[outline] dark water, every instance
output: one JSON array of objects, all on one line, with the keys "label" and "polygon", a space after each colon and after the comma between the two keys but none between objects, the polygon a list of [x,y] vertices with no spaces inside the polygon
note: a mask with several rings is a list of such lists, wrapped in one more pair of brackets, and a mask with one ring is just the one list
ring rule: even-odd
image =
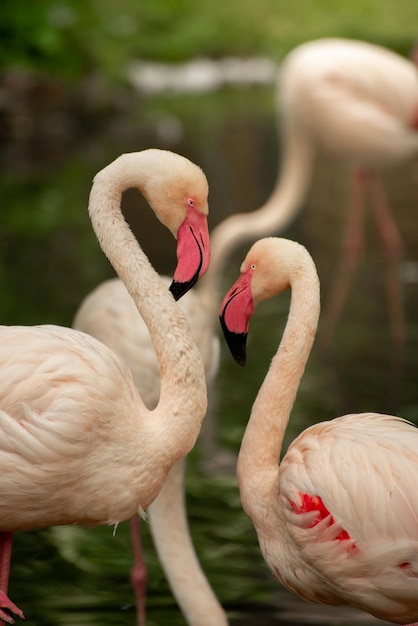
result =
[{"label": "dark water", "polygon": [[[116,111],[104,108],[81,115],[62,109],[60,102],[34,110],[21,104],[16,119],[9,119],[1,152],[2,173],[0,182],[3,201],[0,256],[1,322],[33,324],[48,322],[70,325],[77,306],[90,289],[113,273],[97,246],[86,212],[90,182],[98,170],[123,152],[159,147],[180,152],[203,167],[210,184],[211,226],[232,212],[253,210],[265,201],[274,183],[280,156],[270,89],[226,91],[213,95],[162,97],[150,99],[122,98]],[[315,346],[299,392],[286,437],[286,444],[310,423],[348,412],[371,410],[396,413],[418,422],[418,389],[415,382],[418,362],[418,230],[416,226],[418,171],[412,163],[386,175],[385,183],[396,210],[397,220],[405,242],[404,295],[407,324],[407,342],[403,367],[399,369],[390,340],[384,278],[385,266],[372,222],[368,220],[366,251],[329,355],[325,356]],[[25,610],[30,624],[48,626],[134,625],[135,613],[129,579],[131,556],[127,524],[121,524],[114,537],[111,529],[60,528],[16,535],[9,595]],[[274,624],[369,624],[382,622],[352,610],[312,607],[284,591],[272,580],[259,553],[255,533],[241,508],[234,473],[207,473],[201,445],[190,455],[187,477],[187,499],[191,530],[201,563],[233,624],[267,626]],[[280,337],[288,310],[288,296],[265,304],[254,319],[248,347],[249,363],[245,369],[238,368],[224,349],[218,387],[217,423],[219,444],[231,454],[236,455],[251,405]],[[305,243],[317,264],[325,299],[329,290],[341,241],[346,200],[346,178],[339,164],[320,158],[306,205],[285,235]],[[124,211],[158,271],[171,273],[175,256],[172,237],[160,229],[136,191],[124,196]],[[144,544],[149,571],[148,626],[185,624],[173,599],[152,548],[147,523],[143,524]],[[237,275],[246,246],[232,256],[225,277],[225,290]],[[136,204],[144,208],[136,214]]]}]

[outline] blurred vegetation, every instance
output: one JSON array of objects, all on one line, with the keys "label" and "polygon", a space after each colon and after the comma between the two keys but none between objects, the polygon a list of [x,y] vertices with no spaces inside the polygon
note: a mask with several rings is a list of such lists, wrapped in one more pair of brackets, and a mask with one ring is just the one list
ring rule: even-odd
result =
[{"label": "blurred vegetation", "polygon": [[55,73],[76,79],[96,71],[113,80],[123,80],[126,63],[135,58],[175,62],[198,56],[250,55],[261,54],[278,60],[292,47],[307,39],[331,35],[359,38],[385,45],[405,54],[416,37],[418,6],[413,0],[352,0],[346,3],[339,0],[259,0],[255,2],[247,0],[231,0],[224,2],[185,0],[66,0],[2,0],[0,8],[0,68],[19,65],[44,72]]}]

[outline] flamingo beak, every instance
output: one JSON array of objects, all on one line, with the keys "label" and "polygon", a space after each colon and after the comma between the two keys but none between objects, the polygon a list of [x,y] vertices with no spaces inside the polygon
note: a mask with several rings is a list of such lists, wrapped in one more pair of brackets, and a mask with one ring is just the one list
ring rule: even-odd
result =
[{"label": "flamingo beak", "polygon": [[220,307],[220,321],[226,342],[230,350],[233,357],[239,365],[244,366],[246,362],[246,343],[249,325],[249,321],[254,310],[254,308],[250,286],[250,276],[247,272],[242,274],[225,296]]},{"label": "flamingo beak", "polygon": [[209,267],[210,255],[210,243],[207,216],[191,208],[179,229],[177,235],[177,257],[178,261],[172,282],[169,289],[177,301],[194,286],[200,277],[204,275]]},{"label": "flamingo beak", "polygon": [[247,333],[239,333],[231,332],[228,328],[226,324],[224,315],[220,315],[220,321],[226,342],[234,359],[240,366],[244,366],[246,363],[246,345]]}]

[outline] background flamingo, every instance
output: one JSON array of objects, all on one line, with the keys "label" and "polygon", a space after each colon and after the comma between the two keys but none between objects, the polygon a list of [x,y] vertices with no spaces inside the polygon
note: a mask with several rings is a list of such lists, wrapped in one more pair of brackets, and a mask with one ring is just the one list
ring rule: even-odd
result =
[{"label": "background flamingo", "polygon": [[54,525],[82,524],[87,526],[102,524],[115,525],[143,511],[155,499],[172,465],[193,447],[206,411],[207,402],[203,363],[184,317],[139,246],[123,217],[120,208],[121,195],[127,187],[137,186],[150,203],[156,215],[178,239],[178,261],[173,288],[178,293],[188,288],[207,267],[209,252],[207,224],[207,180],[201,169],[183,157],[166,151],[148,150],[142,152],[123,155],[96,175],[90,195],[89,212],[99,243],[131,295],[150,332],[161,370],[161,395],[154,412],[147,409],[138,392],[129,369],[109,348],[86,334],[59,326],[1,327],[0,438],[0,500],[2,507],[0,526],[0,620],[12,624],[11,614],[24,615],[7,597],[12,532]]},{"label": "background flamingo", "polygon": [[[301,207],[311,181],[316,152],[323,152],[344,162],[352,172],[349,199],[347,228],[341,261],[324,315],[322,340],[325,348],[329,346],[349,290],[353,274],[360,259],[363,246],[363,212],[367,193],[386,255],[388,267],[388,299],[395,352],[401,361],[404,341],[404,317],[399,278],[399,266],[402,250],[402,240],[376,172],[395,166],[418,155],[418,72],[416,64],[387,49],[361,41],[332,38],[316,40],[303,44],[290,52],[281,65],[277,82],[278,118],[282,151],[280,170],[274,190],[261,211],[253,216],[252,227],[255,239],[271,232],[283,232]],[[240,226],[231,222],[231,228]]]},{"label": "background flamingo", "polygon": [[[160,560],[174,594],[189,624],[196,626],[222,626],[227,623],[227,618],[201,568],[194,549],[189,530],[184,500],[184,459],[174,464],[160,493],[148,509],[151,533]],[[160,392],[160,379],[159,366],[148,330],[122,282],[116,278],[104,282],[86,297],[78,310],[73,323],[74,327],[92,335],[113,349],[130,367],[141,396],[148,408],[153,409],[158,403]],[[203,316],[202,304],[194,292],[190,290],[179,303],[190,323],[192,332],[202,354],[209,388],[213,384],[218,365],[219,341],[202,322]],[[131,535],[134,552],[134,562],[131,576],[136,602],[139,625],[145,622],[145,596],[146,570],[141,551],[138,516],[131,518]],[[169,278],[163,277],[164,282],[169,286]]]},{"label": "background flamingo", "polygon": [[245,362],[245,345],[250,319],[257,304],[291,287],[292,292],[289,315],[280,345],[254,403],[238,457],[237,472],[242,503],[256,530],[263,556],[274,576],[291,590],[309,601],[331,604],[350,604],[381,618],[401,625],[418,619],[418,489],[416,478],[418,466],[418,430],[413,424],[396,417],[374,413],[355,414],[316,424],[305,430],[290,446],[280,465],[279,460],[284,434],[299,385],[317,330],[320,305],[319,281],[313,261],[303,246],[285,239],[270,238],[260,240],[251,248],[242,265],[240,277],[227,293],[220,307],[221,323],[232,354],[242,366]]}]

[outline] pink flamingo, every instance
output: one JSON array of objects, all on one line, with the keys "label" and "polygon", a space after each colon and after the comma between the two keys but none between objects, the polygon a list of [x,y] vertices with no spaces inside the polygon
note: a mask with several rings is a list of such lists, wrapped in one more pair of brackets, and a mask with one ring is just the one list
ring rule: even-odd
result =
[{"label": "pink flamingo", "polygon": [[299,385],[317,330],[320,306],[320,287],[315,265],[306,249],[295,242],[278,238],[266,238],[254,243],[242,264],[240,276],[225,296],[220,308],[220,317],[226,340],[235,359],[242,366],[245,362],[245,344],[251,316],[259,303],[291,287],[291,303],[287,322],[279,347],[253,405],[238,457],[237,474],[243,507],[255,527],[263,556],[273,575],[292,591],[309,601],[331,604],[350,604],[379,618],[399,624],[418,621],[418,430],[413,424],[393,416],[374,413],[353,414],[313,425],[295,439],[279,465],[284,434]]},{"label": "pink flamingo", "polygon": [[296,215],[306,197],[314,165],[315,155],[319,151],[346,163],[353,172],[349,202],[347,227],[340,267],[331,290],[324,317],[322,340],[324,347],[329,346],[346,300],[354,272],[361,257],[364,236],[363,232],[364,204],[368,193],[373,214],[386,255],[388,266],[388,298],[394,347],[400,355],[403,351],[405,327],[399,275],[399,267],[402,251],[402,240],[377,173],[414,158],[418,153],[418,72],[416,63],[382,47],[360,41],[332,38],[311,41],[301,45],[290,52],[281,65],[277,83],[278,117],[282,150],[281,166],[274,190],[259,214],[254,214],[253,225],[254,238],[265,236],[267,232],[262,230],[266,223],[274,223],[272,232],[282,232]]},{"label": "pink flamingo", "polygon": [[178,240],[177,248],[178,262],[171,289],[179,296],[206,271],[209,261],[207,181],[201,169],[180,155],[160,150],[146,150],[121,156],[96,175],[90,195],[89,212],[100,245],[129,292],[150,333],[160,366],[161,392],[158,404],[152,412],[146,407],[136,387],[130,370],[114,352],[87,334],[59,326],[0,327],[0,356],[2,367],[0,386],[0,500],[2,511],[0,525],[0,622],[13,623],[13,615],[23,617],[23,613],[7,596],[13,532],[55,525],[116,525],[148,507],[157,496],[172,466],[194,446],[206,411],[207,397],[203,361],[184,316],[146,257],[122,215],[120,203],[123,190],[138,186],[160,220]]}]

